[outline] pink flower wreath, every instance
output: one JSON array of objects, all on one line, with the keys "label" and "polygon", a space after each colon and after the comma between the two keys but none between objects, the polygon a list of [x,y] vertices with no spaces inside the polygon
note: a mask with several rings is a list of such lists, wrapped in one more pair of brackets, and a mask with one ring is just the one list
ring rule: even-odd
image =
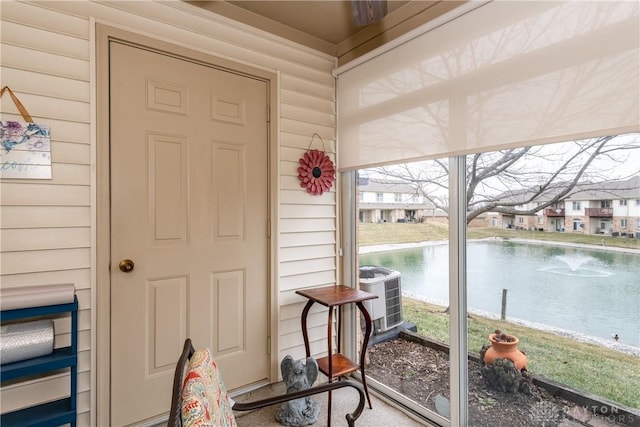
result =
[{"label": "pink flower wreath", "polygon": [[314,149],[307,151],[299,161],[300,165],[298,168],[298,178],[300,181],[300,186],[306,189],[310,193],[314,195],[320,195],[325,191],[329,191],[335,178],[335,170],[334,165],[330,158],[322,151]]}]

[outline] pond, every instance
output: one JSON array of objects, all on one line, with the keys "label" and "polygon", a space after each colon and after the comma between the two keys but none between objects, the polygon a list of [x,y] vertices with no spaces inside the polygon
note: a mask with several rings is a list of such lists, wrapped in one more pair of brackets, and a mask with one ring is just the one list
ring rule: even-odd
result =
[{"label": "pond", "polygon": [[[507,306],[507,320],[516,319],[612,341],[616,334],[620,343],[640,347],[640,255],[631,253],[499,241],[495,242],[469,242],[467,246],[467,299],[469,309],[500,316],[502,289],[508,289]],[[436,245],[364,254],[360,254],[360,265],[377,265],[400,271],[402,291],[420,299],[448,306],[448,245]]]}]

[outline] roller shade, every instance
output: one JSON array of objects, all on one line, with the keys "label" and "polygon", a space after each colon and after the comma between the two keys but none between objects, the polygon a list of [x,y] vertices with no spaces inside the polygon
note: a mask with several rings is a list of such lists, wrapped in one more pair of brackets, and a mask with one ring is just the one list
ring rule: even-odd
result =
[{"label": "roller shade", "polygon": [[480,6],[352,68],[348,65],[338,72],[338,168],[342,171],[387,164],[400,163],[510,147],[559,142],[590,137],[635,132],[640,129],[640,26],[639,3],[631,1],[516,1],[493,1]]}]

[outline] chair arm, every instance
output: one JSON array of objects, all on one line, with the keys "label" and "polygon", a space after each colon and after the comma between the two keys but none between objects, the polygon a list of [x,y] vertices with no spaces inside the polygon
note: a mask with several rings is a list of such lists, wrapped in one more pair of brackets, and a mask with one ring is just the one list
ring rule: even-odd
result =
[{"label": "chair arm", "polygon": [[181,395],[184,377],[184,372],[190,358],[194,354],[195,350],[190,339],[186,339],[183,346],[183,350],[177,362],[173,380],[171,403],[170,412],[167,427],[182,427],[182,422],[180,413],[181,411]]},{"label": "chair arm", "polygon": [[244,411],[256,409],[292,400],[317,394],[345,387],[351,387],[356,389],[359,394],[359,402],[357,407],[353,413],[346,415],[346,419],[350,427],[354,426],[357,419],[362,413],[365,403],[365,396],[362,385],[352,380],[344,380],[318,385],[305,390],[280,395],[252,402],[242,403],[236,402],[231,409],[239,411]]}]

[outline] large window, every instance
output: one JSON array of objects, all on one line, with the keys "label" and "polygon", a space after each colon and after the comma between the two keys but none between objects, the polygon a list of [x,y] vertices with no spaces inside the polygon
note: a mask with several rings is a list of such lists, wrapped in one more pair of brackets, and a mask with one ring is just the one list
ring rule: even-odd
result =
[{"label": "large window", "polygon": [[[426,417],[439,422],[450,417],[452,360],[445,351],[456,345],[452,327],[461,295],[465,295],[463,317],[468,321],[463,345],[474,355],[464,366],[469,366],[466,381],[469,425],[552,425],[570,417],[576,411],[584,411],[579,400],[565,402],[555,399],[552,389],[555,381],[590,396],[599,396],[603,404],[640,405],[635,390],[640,384],[640,314],[627,306],[621,307],[613,301],[640,301],[640,289],[629,284],[640,274],[640,254],[624,253],[624,247],[640,250],[640,241],[600,232],[601,228],[608,223],[597,217],[571,217],[573,231],[579,234],[558,232],[555,221],[563,221],[564,211],[555,207],[573,203],[565,199],[580,196],[586,205],[600,205],[600,192],[618,192],[620,195],[640,191],[640,176],[633,176],[635,162],[640,162],[640,137],[637,134],[527,148],[511,168],[495,174],[496,165],[505,156],[516,156],[515,150],[467,155],[463,176],[469,180],[461,183],[466,214],[462,218],[465,234],[464,252],[467,260],[459,271],[451,260],[465,260],[452,238],[454,217],[450,177],[438,168],[449,168],[449,159],[367,169],[367,176],[399,180],[403,170],[405,183],[414,187],[439,213],[417,224],[398,223],[359,224],[360,289],[376,292],[379,285],[382,302],[389,305],[374,310],[374,332],[367,370],[375,386],[384,392],[404,396],[422,407]],[[489,346],[489,336],[497,330],[519,339],[519,349],[526,353],[528,372],[542,378],[535,386],[513,367],[517,383],[499,385],[487,379],[499,376],[477,360]],[[531,212],[520,212],[532,216],[541,210],[536,226],[497,229],[491,225],[509,221],[512,208],[531,206]],[[402,316],[403,323],[386,317],[396,301],[382,290],[401,289],[402,308],[393,312]],[[611,166],[603,159],[597,166],[584,168],[593,151],[606,150]],[[576,159],[576,165],[561,161],[555,167],[549,160],[555,154]],[[510,398],[500,387],[517,387]],[[527,215],[518,215],[517,224],[524,224]],[[612,219],[626,228],[626,218]],[[451,275],[462,289],[452,288]],[[626,374],[619,372],[616,367],[620,363]],[[388,340],[393,331],[398,339]],[[609,172],[615,167],[618,177]],[[566,351],[573,359],[567,362]],[[601,176],[596,184],[592,177]]]},{"label": "large window", "polygon": [[[465,236],[482,230],[488,212],[499,214],[499,227],[492,227],[486,238],[511,240],[496,233],[535,233],[523,237],[529,239],[554,233],[569,238],[587,239],[597,233],[599,247],[607,247],[611,238],[618,242],[637,242],[633,239],[621,239],[616,209],[599,209],[601,199],[638,198],[637,193],[621,197],[617,188],[593,187],[581,194],[561,191],[571,180],[547,185],[547,176],[538,169],[520,168],[480,189],[475,171],[483,170],[489,175],[508,170],[524,156],[537,155],[537,160],[525,164],[555,168],[563,173],[576,173],[576,168],[562,164],[574,158],[559,153],[548,155],[554,143],[582,141],[574,144],[598,154],[597,145],[622,143],[614,136],[640,131],[640,80],[639,3],[619,1],[599,2],[492,2],[467,2],[458,14],[437,20],[402,40],[338,69],[338,99],[339,171],[347,173],[366,168],[400,166],[426,161],[432,162],[428,181],[447,179],[446,216],[433,215],[432,237],[445,230],[448,244],[448,285],[447,316],[450,371],[450,395],[439,399],[432,414],[450,419],[453,425],[472,425],[477,418],[472,409],[471,374],[461,368],[467,364],[466,348],[476,348],[466,340],[475,334],[466,311],[480,285],[470,282],[493,270],[516,275],[510,281],[518,282],[524,267],[515,267],[515,261],[528,258],[529,248],[507,247],[511,257],[496,265],[489,262],[500,257],[495,254],[487,255],[480,264],[466,263],[480,246],[467,245]],[[563,199],[560,207],[543,204],[544,222],[534,231],[516,227],[516,214],[529,218],[536,213],[526,211],[538,201],[534,195]],[[580,288],[562,289],[565,279],[556,277],[552,295],[563,304],[577,302]],[[600,183],[624,178],[618,165],[602,175],[586,174],[581,182]],[[504,191],[502,205],[495,207],[490,199],[469,198],[468,188],[484,192]],[[517,305],[535,300],[534,296],[518,297],[508,288],[505,320]],[[479,402],[484,412],[502,405],[495,397],[483,396]],[[592,157],[573,159],[590,169],[602,165]],[[580,263],[574,264],[569,256],[569,277],[582,274]],[[600,227],[606,218],[611,225],[604,235]],[[421,276],[431,284],[436,273]],[[486,297],[495,304],[502,295]],[[607,305],[604,299],[589,301]],[[486,159],[503,160],[498,165]],[[531,269],[548,267],[532,264]],[[461,228],[461,218],[469,225]],[[405,226],[423,226],[421,222]],[[620,346],[623,335],[617,335]],[[486,330],[479,335],[486,339]],[[581,315],[592,316],[588,310]]]}]

